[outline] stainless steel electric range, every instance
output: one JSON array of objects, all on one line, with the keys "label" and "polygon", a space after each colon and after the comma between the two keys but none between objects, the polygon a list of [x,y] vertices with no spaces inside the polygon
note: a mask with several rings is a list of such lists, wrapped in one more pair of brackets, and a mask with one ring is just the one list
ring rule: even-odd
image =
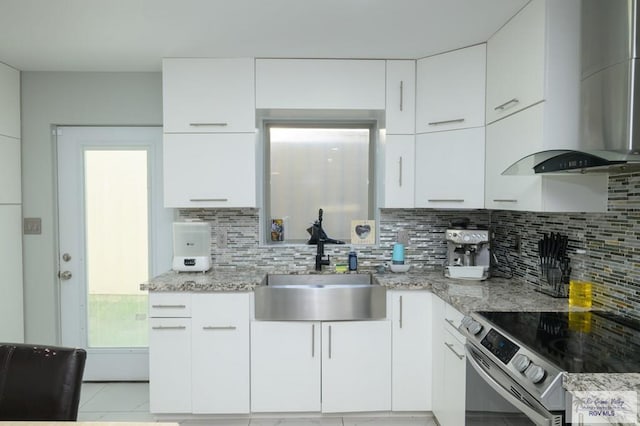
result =
[{"label": "stainless steel electric range", "polygon": [[[562,373],[615,373],[640,372],[640,324],[609,313],[593,312],[477,312],[465,317],[460,328],[467,338],[467,425],[472,425],[476,421],[483,424],[496,416],[503,417],[502,423],[517,425],[563,425],[565,420],[566,393],[562,386]],[[486,389],[478,389],[478,383],[485,385]]]}]

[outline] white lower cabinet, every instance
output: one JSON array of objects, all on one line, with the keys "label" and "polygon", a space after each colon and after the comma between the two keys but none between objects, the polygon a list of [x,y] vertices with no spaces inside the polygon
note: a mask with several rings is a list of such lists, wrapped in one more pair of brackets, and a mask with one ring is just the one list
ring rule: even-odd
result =
[{"label": "white lower cabinet", "polygon": [[465,424],[466,367],[466,358],[464,346],[465,338],[457,330],[463,315],[450,305],[434,296],[432,306],[433,330],[433,376],[432,385],[434,390],[433,397],[433,412],[441,426],[459,426]]},{"label": "white lower cabinet", "polygon": [[320,411],[328,413],[338,412],[387,411],[391,409],[391,327],[389,321],[311,322],[282,322],[256,321],[251,323],[251,412],[287,412]]},{"label": "white lower cabinet", "polygon": [[249,413],[249,337],[250,293],[177,293],[151,292],[149,297],[150,311],[149,362],[150,413],[191,413],[204,414],[227,413]]},{"label": "white lower cabinet", "polygon": [[191,380],[192,376],[191,359],[191,318],[150,318],[149,353],[149,399],[151,413],[191,413]]},{"label": "white lower cabinet", "polygon": [[391,410],[391,323],[387,321],[353,321],[351,322],[330,322],[322,324],[322,412],[332,412],[385,411]]},{"label": "white lower cabinet", "polygon": [[390,300],[392,323],[392,411],[428,411],[432,409],[431,404],[432,399],[431,380],[432,370],[431,366],[432,352],[432,293],[424,291],[391,291]]},{"label": "white lower cabinet", "polygon": [[195,294],[192,299],[192,354],[191,358],[192,370],[191,389],[193,413],[248,413],[250,397],[249,322],[250,308],[249,293],[227,293],[225,294]]},{"label": "white lower cabinet", "polygon": [[321,381],[320,322],[272,321],[253,321],[251,325],[251,412],[311,412],[322,410],[320,397]]}]

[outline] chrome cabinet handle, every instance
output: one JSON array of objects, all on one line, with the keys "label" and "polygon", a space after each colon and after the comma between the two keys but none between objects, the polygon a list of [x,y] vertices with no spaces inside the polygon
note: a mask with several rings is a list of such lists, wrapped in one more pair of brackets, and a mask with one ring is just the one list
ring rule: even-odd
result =
[{"label": "chrome cabinet handle", "polygon": [[182,304],[167,305],[163,304],[155,304],[157,305],[152,305],[152,308],[169,308],[182,309],[186,308],[186,305]]},{"label": "chrome cabinet handle", "polygon": [[401,155],[399,158],[399,187],[402,187],[402,178],[403,172],[402,174],[403,168],[403,159]]},{"label": "chrome cabinet handle", "polygon": [[445,321],[451,325],[452,327],[456,328],[456,327],[453,320],[452,320],[445,318]]},{"label": "chrome cabinet handle", "polygon": [[399,296],[399,328],[402,329],[403,325],[403,296]]},{"label": "chrome cabinet handle", "polygon": [[332,326],[328,326],[328,341],[329,339],[328,346],[328,358],[331,359],[332,357]]},{"label": "chrome cabinet handle", "polygon": [[456,356],[461,360],[466,356],[458,354],[453,347],[453,344],[451,344],[444,342],[445,346],[447,346],[454,354]]},{"label": "chrome cabinet handle", "polygon": [[429,126],[435,126],[447,124],[460,123],[464,122],[466,120],[463,118],[458,118],[460,119],[455,119],[439,121],[431,122],[428,123]]},{"label": "chrome cabinet handle", "polygon": [[400,111],[403,111],[403,82],[401,79],[400,84]]},{"label": "chrome cabinet handle", "polygon": [[152,326],[152,329],[155,330],[182,330],[186,329],[186,326]]},{"label": "chrome cabinet handle", "polygon": [[465,201],[464,199],[428,199],[428,202],[454,202],[461,203]]},{"label": "chrome cabinet handle", "polygon": [[312,358],[315,357],[315,324],[312,324],[312,331],[311,348],[311,352]]},{"label": "chrome cabinet handle", "polygon": [[238,328],[235,326],[203,326],[202,329],[205,330],[235,330]]},{"label": "chrome cabinet handle", "polygon": [[499,202],[512,203],[516,203],[519,201],[515,199],[493,199],[494,202]]},{"label": "chrome cabinet handle", "polygon": [[494,110],[499,111],[497,110],[503,111],[508,108],[514,106],[519,103],[519,100],[516,98],[514,98],[494,108]]},{"label": "chrome cabinet handle", "polygon": [[204,127],[208,126],[217,127],[224,127],[228,125],[228,123],[226,122],[193,122],[188,124],[193,127]]},{"label": "chrome cabinet handle", "polygon": [[190,201],[193,202],[227,202],[228,200],[228,198],[191,198]]}]

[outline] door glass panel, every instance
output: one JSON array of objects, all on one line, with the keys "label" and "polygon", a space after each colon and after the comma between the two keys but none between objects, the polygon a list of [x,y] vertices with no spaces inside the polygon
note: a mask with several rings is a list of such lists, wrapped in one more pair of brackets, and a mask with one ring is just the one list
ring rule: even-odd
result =
[{"label": "door glass panel", "polygon": [[84,158],[87,285],[88,347],[144,347],[148,346],[147,325],[147,294],[139,289],[139,285],[148,279],[149,272],[148,249],[148,222],[149,214],[147,180],[147,150],[86,150]]}]

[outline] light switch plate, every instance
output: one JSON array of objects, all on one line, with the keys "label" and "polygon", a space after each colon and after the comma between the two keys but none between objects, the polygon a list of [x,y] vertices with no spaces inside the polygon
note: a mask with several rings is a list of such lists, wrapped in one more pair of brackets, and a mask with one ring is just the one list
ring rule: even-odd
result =
[{"label": "light switch plate", "polygon": [[38,235],[42,233],[41,222],[41,218],[23,218],[23,231],[24,235]]}]

